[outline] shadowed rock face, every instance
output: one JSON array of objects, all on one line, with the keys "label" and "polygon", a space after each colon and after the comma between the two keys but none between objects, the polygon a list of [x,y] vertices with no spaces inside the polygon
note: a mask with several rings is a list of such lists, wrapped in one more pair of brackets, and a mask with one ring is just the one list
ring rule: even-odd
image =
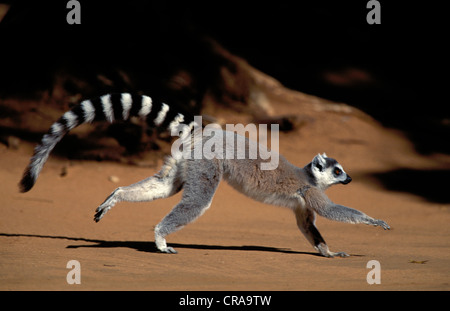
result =
[{"label": "shadowed rock face", "polygon": [[450,202],[450,198],[447,192],[448,185],[448,181],[450,177],[450,170],[446,169],[439,170],[411,169],[402,168],[382,173],[376,173],[372,175],[380,181],[384,187],[388,190],[406,192],[423,197],[425,199],[431,202],[446,204]]}]

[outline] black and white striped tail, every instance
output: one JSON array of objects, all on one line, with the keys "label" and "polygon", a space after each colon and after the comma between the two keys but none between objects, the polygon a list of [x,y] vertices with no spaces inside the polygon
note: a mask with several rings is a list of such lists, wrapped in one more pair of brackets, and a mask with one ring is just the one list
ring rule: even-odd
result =
[{"label": "black and white striped tail", "polygon": [[120,94],[108,94],[92,100],[85,100],[63,115],[52,125],[47,134],[44,135],[40,144],[35,149],[29,164],[24,173],[19,185],[21,192],[27,192],[32,188],[50,153],[58,142],[71,130],[81,124],[96,121],[105,121],[112,122],[120,120],[126,120],[132,116],[137,116],[147,120],[148,124],[152,126],[161,127],[173,131],[177,131],[179,125],[185,123],[192,129],[194,124],[191,116],[188,121],[183,114],[171,110],[167,104],[163,103],[153,103],[149,96],[142,95],[133,95],[126,93]]}]

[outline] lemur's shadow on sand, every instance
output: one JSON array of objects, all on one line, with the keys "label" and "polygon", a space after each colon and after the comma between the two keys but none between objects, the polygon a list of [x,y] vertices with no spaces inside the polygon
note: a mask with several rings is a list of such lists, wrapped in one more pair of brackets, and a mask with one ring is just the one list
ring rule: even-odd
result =
[{"label": "lemur's shadow on sand", "polygon": [[[319,256],[319,253],[293,251],[288,249],[284,249],[272,247],[249,245],[235,246],[215,245],[193,244],[167,243],[176,249],[186,249],[209,250],[226,250],[249,251],[276,252],[280,253],[299,254]],[[155,242],[133,241],[97,241],[96,240],[97,244],[85,245],[68,245],[67,248],[93,247],[94,248],[106,248],[125,247],[135,249],[139,251],[147,252],[152,253],[161,253],[156,247]]]},{"label": "lemur's shadow on sand", "polygon": [[[24,237],[50,239],[56,239],[90,243],[88,244],[67,245],[67,248],[127,248],[134,249],[138,251],[153,253],[160,253],[153,242],[137,241],[109,241],[93,239],[71,237],[30,234],[18,234],[0,233],[0,237]],[[317,256],[322,257],[318,254],[320,253],[295,251],[288,249],[272,247],[249,245],[236,246],[214,245],[192,244],[188,244],[170,243],[170,245],[176,249],[187,249],[210,250],[222,250],[245,251],[252,251],[269,252],[306,255]],[[356,255],[352,254],[352,256],[363,256],[361,255]]]}]

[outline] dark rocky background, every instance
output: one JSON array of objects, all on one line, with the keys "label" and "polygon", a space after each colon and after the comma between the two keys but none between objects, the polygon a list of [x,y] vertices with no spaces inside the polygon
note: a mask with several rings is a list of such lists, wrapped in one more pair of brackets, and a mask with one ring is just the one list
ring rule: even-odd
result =
[{"label": "dark rocky background", "polygon": [[[32,97],[54,86],[55,72],[70,74],[78,79],[64,81],[64,88],[70,93],[77,94],[83,88],[83,95],[97,95],[109,91],[140,91],[184,104],[190,100],[192,110],[199,110],[202,97],[207,89],[218,82],[215,78],[220,64],[223,60],[210,53],[210,47],[204,36],[212,38],[233,54],[239,55],[255,67],[280,81],[287,87],[360,108],[387,126],[400,129],[406,133],[421,153],[449,152],[450,117],[447,98],[440,96],[446,88],[448,53],[443,4],[436,2],[407,2],[395,5],[390,1],[381,1],[381,25],[367,25],[367,1],[296,1],[257,2],[227,1],[132,1],[81,1],[81,25],[68,25],[66,21],[67,10],[65,1],[15,1],[0,24],[1,65],[0,78],[0,97]],[[180,70],[188,71],[195,81],[179,92],[167,88],[167,81]],[[99,82],[99,75],[108,79]],[[81,85],[72,81],[85,81]]]}]

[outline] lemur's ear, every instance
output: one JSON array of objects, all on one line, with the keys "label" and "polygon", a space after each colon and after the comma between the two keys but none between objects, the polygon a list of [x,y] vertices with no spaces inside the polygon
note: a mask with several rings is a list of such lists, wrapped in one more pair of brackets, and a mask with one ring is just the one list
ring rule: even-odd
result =
[{"label": "lemur's ear", "polygon": [[316,167],[321,171],[324,169],[322,168],[326,166],[326,159],[325,161],[326,154],[320,155],[322,154],[318,154],[317,157],[316,155],[312,161],[313,167]]}]

